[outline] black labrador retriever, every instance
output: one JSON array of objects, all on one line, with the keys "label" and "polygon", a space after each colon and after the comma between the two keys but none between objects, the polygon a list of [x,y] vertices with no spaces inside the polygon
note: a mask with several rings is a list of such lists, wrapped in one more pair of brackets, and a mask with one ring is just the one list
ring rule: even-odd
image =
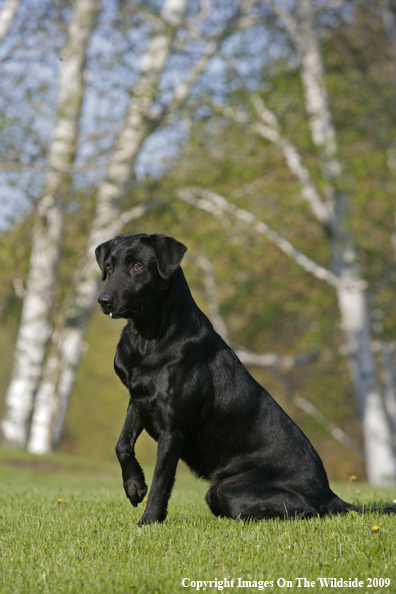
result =
[{"label": "black labrador retriever", "polygon": [[[180,264],[187,248],[174,238],[159,234],[140,234],[126,236],[120,235],[98,246],[95,253],[104,281],[108,275],[109,280],[98,300],[104,313],[113,318],[124,318],[129,321],[122,333],[114,361],[115,371],[131,394],[125,422],[115,450],[121,466],[125,493],[134,507],[143,500],[147,490],[144,474],[134,454],[134,443],[144,428],[158,443],[156,466],[146,507],[139,526],[165,520],[179,458],[183,459],[196,475],[210,481],[211,486],[206,496],[207,503],[215,515],[241,519],[300,518],[362,510],[343,501],[331,490],[322,461],[308,439],[264,388],[253,379],[232,350],[214,330],[209,320],[194,302]],[[394,506],[383,510],[387,513],[396,513]]]}]

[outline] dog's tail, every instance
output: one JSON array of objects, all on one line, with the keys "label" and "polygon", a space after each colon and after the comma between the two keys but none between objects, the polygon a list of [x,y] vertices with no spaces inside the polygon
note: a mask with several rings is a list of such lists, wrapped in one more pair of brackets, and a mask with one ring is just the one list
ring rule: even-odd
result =
[{"label": "dog's tail", "polygon": [[327,506],[327,514],[334,515],[341,514],[345,514],[354,511],[360,514],[371,512],[378,512],[389,515],[392,514],[396,514],[396,505],[391,506],[382,508],[378,508],[362,507],[351,504],[344,501],[336,495],[334,493],[334,497]]}]

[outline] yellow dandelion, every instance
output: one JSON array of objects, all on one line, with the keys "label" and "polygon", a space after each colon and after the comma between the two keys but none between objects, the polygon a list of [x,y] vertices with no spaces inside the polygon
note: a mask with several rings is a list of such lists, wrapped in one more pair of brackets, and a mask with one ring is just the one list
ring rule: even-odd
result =
[{"label": "yellow dandelion", "polygon": [[143,503],[147,503],[147,498],[144,498],[143,501]]},{"label": "yellow dandelion", "polygon": [[57,499],[57,504],[58,504],[62,503],[62,499],[60,498]]},{"label": "yellow dandelion", "polygon": [[378,525],[374,525],[372,528],[373,533],[378,533],[379,531],[379,527]]}]

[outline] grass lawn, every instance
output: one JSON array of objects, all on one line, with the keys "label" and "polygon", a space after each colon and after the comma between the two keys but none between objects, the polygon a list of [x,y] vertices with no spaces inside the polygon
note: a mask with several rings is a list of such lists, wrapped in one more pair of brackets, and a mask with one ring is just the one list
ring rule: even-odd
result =
[{"label": "grass lawn", "polygon": [[[396,518],[375,513],[299,521],[250,523],[214,518],[204,502],[205,483],[192,478],[187,471],[180,469],[170,504],[168,518],[164,524],[141,528],[136,526],[145,504],[134,509],[124,497],[118,466],[62,456],[33,457],[25,453],[0,449],[0,594],[73,593],[165,593],[222,590],[225,578],[232,585],[224,587],[223,592],[329,592],[396,593]],[[392,504],[396,496],[396,489],[374,489],[362,484],[353,483],[348,500],[366,504]],[[347,485],[339,484],[333,486],[342,497],[347,498]],[[357,579],[361,586],[339,585],[341,577],[344,581]],[[319,578],[336,578],[336,583],[321,586]],[[147,469],[146,476],[150,484],[151,472]],[[212,586],[198,584],[212,580]]]}]

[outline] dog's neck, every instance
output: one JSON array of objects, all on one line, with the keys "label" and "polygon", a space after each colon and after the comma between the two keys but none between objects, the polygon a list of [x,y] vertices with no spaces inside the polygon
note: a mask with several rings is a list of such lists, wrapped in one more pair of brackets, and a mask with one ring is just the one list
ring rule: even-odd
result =
[{"label": "dog's neck", "polygon": [[157,339],[160,333],[164,320],[165,311],[169,296],[169,286],[164,294],[160,294],[154,297],[150,304],[150,311],[138,315],[130,318],[127,326],[128,332],[133,342],[140,341],[151,341]]},{"label": "dog's neck", "polygon": [[166,333],[168,337],[180,327],[186,314],[191,315],[191,311],[204,315],[199,309],[192,296],[182,269],[179,267],[175,272],[170,279],[168,287],[161,293],[155,296],[151,303],[150,312],[128,320],[127,329],[133,343],[149,343],[160,338]]}]

